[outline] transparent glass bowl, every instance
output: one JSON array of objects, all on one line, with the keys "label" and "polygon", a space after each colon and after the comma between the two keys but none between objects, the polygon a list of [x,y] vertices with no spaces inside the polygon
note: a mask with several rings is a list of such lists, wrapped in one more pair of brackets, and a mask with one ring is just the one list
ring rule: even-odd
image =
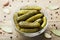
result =
[{"label": "transparent glass bowl", "polygon": [[[41,28],[41,30],[34,33],[29,33],[21,32],[15,25],[15,29],[20,33],[25,36],[29,37],[33,37],[37,36],[41,34],[46,30],[48,26],[47,27],[48,23],[48,21],[46,25],[42,30]],[[47,17],[46,16],[46,18],[47,18]]]},{"label": "transparent glass bowl", "polygon": [[[46,30],[48,26],[47,27],[48,23],[48,21],[46,25],[43,29],[40,30],[40,31],[33,33],[29,33],[21,32],[15,25],[15,29],[21,34],[28,37],[34,37],[40,35]],[[44,15],[47,19],[47,15],[43,13],[45,13],[47,12],[42,13],[44,14]],[[23,6],[22,5],[22,7],[23,7]]]}]

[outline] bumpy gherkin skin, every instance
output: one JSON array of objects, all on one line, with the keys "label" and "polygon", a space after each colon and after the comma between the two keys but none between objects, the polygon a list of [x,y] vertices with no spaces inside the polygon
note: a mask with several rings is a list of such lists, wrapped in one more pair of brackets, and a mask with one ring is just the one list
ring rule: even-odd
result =
[{"label": "bumpy gherkin skin", "polygon": [[39,23],[43,20],[41,18],[38,19],[33,22],[37,22]]},{"label": "bumpy gherkin skin", "polygon": [[37,14],[37,13],[36,9],[35,11],[31,11],[23,15],[18,17],[17,20],[18,21],[23,21],[36,14]]},{"label": "bumpy gherkin skin", "polygon": [[32,22],[38,19],[44,15],[42,14],[38,13],[40,14],[35,15],[31,17],[26,20],[28,22]]},{"label": "bumpy gherkin skin", "polygon": [[19,14],[17,15],[21,15],[25,14],[30,11],[36,11],[34,10],[21,10],[17,12]]},{"label": "bumpy gherkin skin", "polygon": [[43,22],[41,26],[42,28],[46,26],[47,22],[47,20],[45,16],[43,18]]},{"label": "bumpy gherkin skin", "polygon": [[23,28],[30,28],[28,29],[33,28],[39,28],[40,26],[40,24],[38,22],[32,23],[24,21],[20,21],[22,22],[19,22],[20,27]]},{"label": "bumpy gherkin skin", "polygon": [[20,31],[28,33],[33,33],[38,31],[40,29],[35,28],[37,29],[20,29]]},{"label": "bumpy gherkin skin", "polygon": [[26,6],[19,9],[23,10],[41,10],[41,7],[37,6]]}]

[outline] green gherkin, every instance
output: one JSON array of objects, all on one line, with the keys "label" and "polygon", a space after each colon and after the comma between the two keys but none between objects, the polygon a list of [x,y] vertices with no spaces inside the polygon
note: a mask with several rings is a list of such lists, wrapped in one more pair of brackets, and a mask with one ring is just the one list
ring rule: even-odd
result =
[{"label": "green gherkin", "polygon": [[36,11],[34,10],[21,10],[17,12],[19,16],[27,13],[30,11]]},{"label": "green gherkin", "polygon": [[14,21],[15,24],[18,29],[20,29],[20,28],[18,24],[17,19],[18,15],[15,13],[13,17]]},{"label": "green gherkin", "polygon": [[40,18],[34,21],[35,22],[41,23],[42,21],[42,19]]},{"label": "green gherkin", "polygon": [[33,33],[38,31],[40,29],[35,28],[37,29],[20,29],[20,31],[28,33]]},{"label": "green gherkin", "polygon": [[30,11],[27,13],[23,15],[18,17],[17,20],[18,21],[23,21],[36,14],[37,14],[37,11],[35,9],[34,11]]},{"label": "green gherkin", "polygon": [[42,28],[46,26],[47,22],[47,20],[45,16],[43,18],[43,22],[41,26]]},{"label": "green gherkin", "polygon": [[40,26],[41,25],[37,22],[32,23],[24,21],[20,21],[22,22],[19,22],[20,27],[23,28],[28,28],[26,29],[35,28],[39,28]]},{"label": "green gherkin", "polygon": [[38,13],[40,14],[35,15],[31,17],[26,20],[28,22],[32,22],[38,19],[44,15],[42,14]]},{"label": "green gherkin", "polygon": [[23,10],[41,10],[41,7],[37,6],[26,6],[19,9]]}]

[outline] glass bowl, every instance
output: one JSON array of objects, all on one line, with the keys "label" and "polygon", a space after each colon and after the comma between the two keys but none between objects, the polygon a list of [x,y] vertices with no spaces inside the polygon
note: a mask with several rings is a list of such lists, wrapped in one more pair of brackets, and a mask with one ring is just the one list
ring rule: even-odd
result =
[{"label": "glass bowl", "polygon": [[[46,30],[48,26],[47,27],[48,23],[48,21],[46,25],[44,28],[37,32],[33,33],[29,33],[21,32],[15,25],[15,29],[21,34],[28,37],[34,37],[40,35]],[[43,13],[46,18],[48,18],[46,17],[48,16]]]}]

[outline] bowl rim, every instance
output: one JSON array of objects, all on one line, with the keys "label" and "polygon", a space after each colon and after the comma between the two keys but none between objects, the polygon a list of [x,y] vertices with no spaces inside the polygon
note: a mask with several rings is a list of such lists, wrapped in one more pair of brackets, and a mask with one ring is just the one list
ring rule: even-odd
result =
[{"label": "bowl rim", "polygon": [[[24,36],[30,37],[34,37],[40,35],[41,34],[47,29],[48,25],[48,20],[44,28],[39,31],[38,31],[34,33],[29,33],[21,32],[16,26],[14,22],[15,28],[18,32]],[[42,11],[42,15],[43,13],[47,20],[47,15],[45,15]],[[30,6],[32,6],[31,4]],[[24,7],[23,5],[22,7]],[[29,5],[28,4],[28,6],[29,6]],[[34,6],[34,5],[33,4],[33,6]],[[38,6],[38,5],[37,4],[37,6]],[[42,8],[42,7],[41,6],[41,8]],[[41,10],[40,11],[41,13]]]}]

